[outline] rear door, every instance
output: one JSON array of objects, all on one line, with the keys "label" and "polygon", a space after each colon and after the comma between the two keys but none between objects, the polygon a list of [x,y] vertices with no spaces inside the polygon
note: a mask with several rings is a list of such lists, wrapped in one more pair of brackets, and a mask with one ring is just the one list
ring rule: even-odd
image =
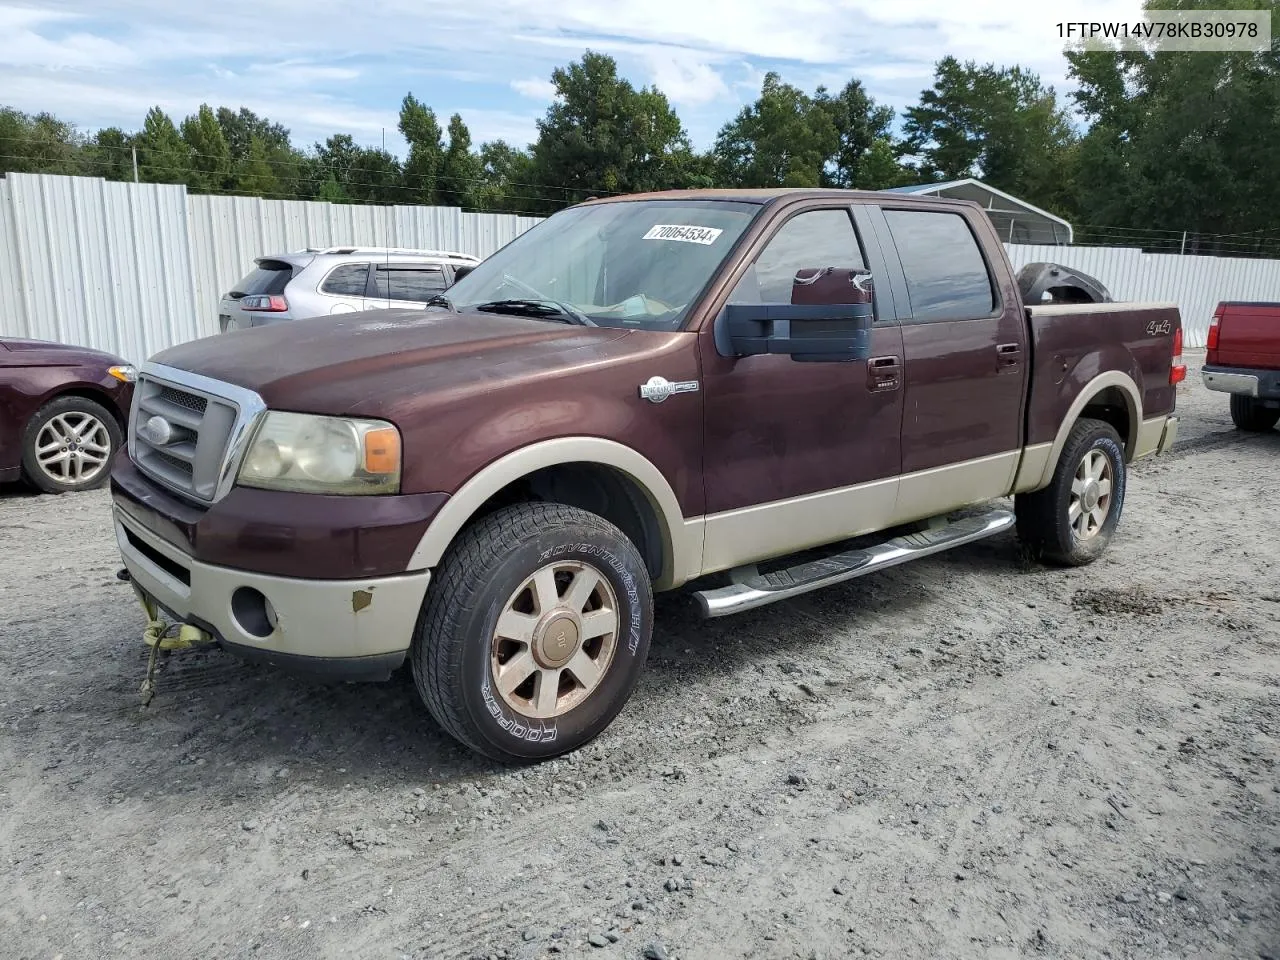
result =
[{"label": "rear door", "polygon": [[370,274],[365,303],[365,309],[406,308],[424,308],[428,299],[446,290],[449,284],[449,278],[443,265],[438,263],[422,263],[401,262],[385,264],[374,264]]},{"label": "rear door", "polygon": [[998,280],[997,264],[991,263],[983,243],[999,244],[982,211],[918,204],[880,205],[879,225],[896,251],[899,270],[891,277],[901,293],[897,298],[903,340],[905,388],[901,452],[903,475],[896,514],[899,521],[921,518],[1005,494],[1011,489],[1023,442],[1023,416],[1029,364],[1028,328],[1015,288]]},{"label": "rear door", "polygon": [[365,296],[368,288],[370,263],[365,262],[342,263],[330,269],[321,282],[318,289],[326,313],[333,314],[358,311],[364,308]]}]

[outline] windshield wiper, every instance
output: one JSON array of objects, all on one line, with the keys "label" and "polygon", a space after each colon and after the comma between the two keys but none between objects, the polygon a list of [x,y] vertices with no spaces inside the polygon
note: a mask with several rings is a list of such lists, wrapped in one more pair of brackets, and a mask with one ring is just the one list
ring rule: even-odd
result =
[{"label": "windshield wiper", "polygon": [[445,295],[441,293],[431,296],[425,303],[426,306],[443,306],[453,312],[457,312],[451,300]]},{"label": "windshield wiper", "polygon": [[479,304],[473,308],[477,311],[518,315],[542,319],[555,319],[563,322],[587,326],[598,326],[590,318],[570,305],[557,300],[547,299],[502,299]]}]

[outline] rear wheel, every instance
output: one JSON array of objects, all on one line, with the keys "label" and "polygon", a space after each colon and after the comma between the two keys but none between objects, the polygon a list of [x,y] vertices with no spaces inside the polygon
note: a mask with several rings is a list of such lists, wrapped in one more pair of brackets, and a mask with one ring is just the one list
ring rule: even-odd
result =
[{"label": "rear wheel", "polygon": [[1112,537],[1122,511],[1127,478],[1123,444],[1114,427],[1102,421],[1082,418],[1071,430],[1049,486],[1033,493],[1019,495],[1016,499],[1017,530],[1020,539],[1036,558],[1063,565],[1078,566],[1090,563],[1104,552]]},{"label": "rear wheel", "polygon": [[558,504],[528,503],[505,508],[483,519],[459,536],[438,568],[430,588],[410,659],[416,684],[432,716],[458,741],[491,758],[506,762],[525,762],[550,758],[576,749],[603,732],[629,699],[646,659],[652,627],[652,596],[647,570],[636,548],[616,527],[594,514]]},{"label": "rear wheel", "polygon": [[92,489],[102,485],[109,475],[110,463],[121,442],[121,430],[114,416],[100,404],[80,396],[64,396],[50,401],[33,416],[24,432],[22,452],[22,474],[27,481],[44,492],[54,494]]},{"label": "rear wheel", "polygon": [[1267,408],[1256,398],[1232,394],[1230,398],[1230,411],[1233,422],[1238,429],[1250,432],[1266,432],[1275,427],[1280,420],[1280,408]]}]

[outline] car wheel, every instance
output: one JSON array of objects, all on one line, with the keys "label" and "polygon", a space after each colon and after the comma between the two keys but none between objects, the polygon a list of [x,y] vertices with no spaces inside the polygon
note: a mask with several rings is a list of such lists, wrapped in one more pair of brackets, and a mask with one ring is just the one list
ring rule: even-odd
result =
[{"label": "car wheel", "polygon": [[1280,420],[1280,408],[1268,408],[1255,398],[1232,394],[1230,398],[1230,413],[1235,426],[1241,430],[1251,432],[1266,432],[1275,427]]},{"label": "car wheel", "polygon": [[1114,427],[1100,420],[1082,419],[1070,431],[1049,486],[1033,493],[1018,495],[1015,500],[1018,536],[1033,557],[1066,566],[1078,566],[1090,563],[1104,552],[1112,537],[1122,512],[1127,480],[1123,443]]},{"label": "car wheel", "polygon": [[482,519],[461,534],[435,572],[410,657],[416,685],[434,719],[453,737],[481,754],[503,762],[527,762],[545,759],[573,751],[601,734],[630,698],[647,656],[652,628],[652,594],[648,572],[635,546],[617,527],[594,514],[557,503],[526,503],[504,508]]},{"label": "car wheel", "polygon": [[101,486],[108,479],[111,460],[121,444],[121,430],[115,417],[103,406],[84,397],[64,395],[44,405],[29,422],[24,432],[22,454],[22,472],[25,479],[43,492],[54,494],[87,490]]}]

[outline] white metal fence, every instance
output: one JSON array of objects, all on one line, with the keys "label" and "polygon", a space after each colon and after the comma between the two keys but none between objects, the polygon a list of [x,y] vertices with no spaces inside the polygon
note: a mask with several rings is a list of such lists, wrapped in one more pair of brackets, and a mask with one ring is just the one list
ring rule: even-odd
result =
[{"label": "white metal fence", "polygon": [[[95,178],[11,174],[0,180],[0,335],[46,339],[100,348],[137,362],[171,345],[215,333],[217,298],[247,271],[256,256],[315,246],[352,244],[450,249],[485,257],[539,221],[533,217],[469,213],[442,207],[350,205],[187,194],[183,186],[110,182]],[[1280,300],[1280,261],[1146,254],[1131,248],[1007,245],[1014,268],[1043,259],[1081,269],[1105,283],[1117,299],[1173,301],[1181,308],[1187,346],[1202,346],[1214,306],[1221,300]]]}]

